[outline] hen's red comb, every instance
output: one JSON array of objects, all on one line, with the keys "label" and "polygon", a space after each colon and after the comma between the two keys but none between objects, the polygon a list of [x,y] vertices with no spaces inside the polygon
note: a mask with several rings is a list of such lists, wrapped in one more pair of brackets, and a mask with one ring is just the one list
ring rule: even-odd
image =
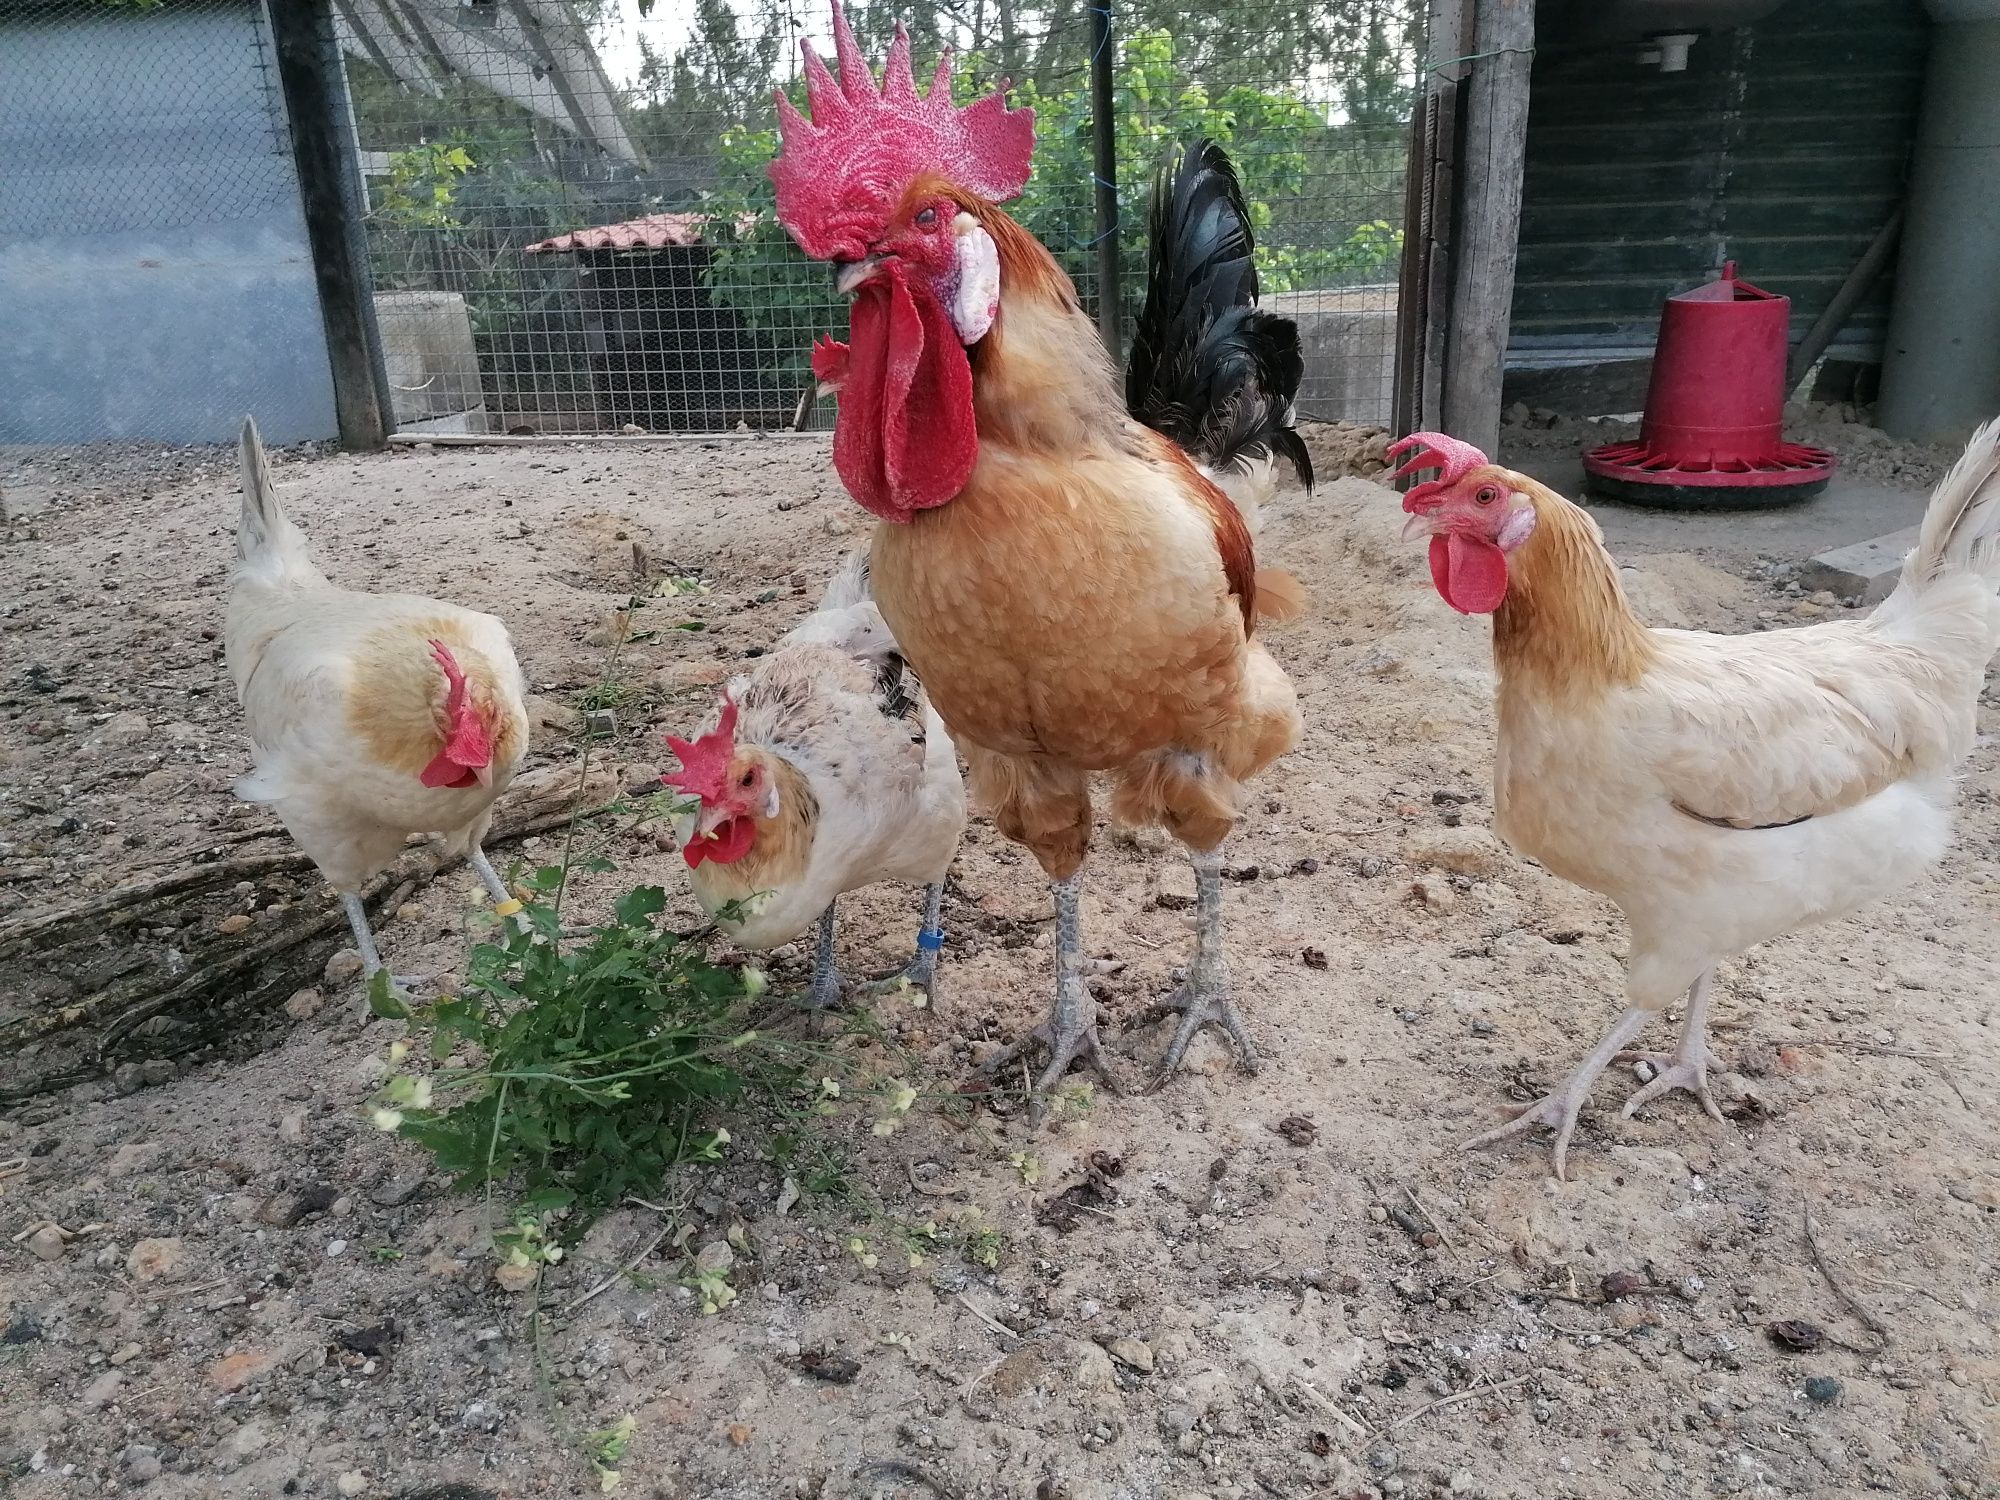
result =
[{"label": "hen's red comb", "polygon": [[815,260],[861,259],[902,190],[921,172],[936,171],[960,187],[998,203],[1017,196],[1028,180],[1033,144],[1033,110],[1008,110],[1002,89],[961,109],[952,104],[952,52],[941,54],[927,96],[917,96],[907,32],[899,22],[878,87],[838,0],[832,9],[838,71],[837,80],[808,43],[803,43],[810,118],[801,115],[781,90],[777,95],[781,152],[768,168],[776,189],[777,217],[804,251]]},{"label": "hen's red comb", "polygon": [[725,691],[722,698],[723,708],[717,728],[691,742],[668,734],[665,741],[681,762],[682,770],[661,776],[662,783],[706,802],[718,801],[724,790],[729,765],[734,753],[734,735],[738,714],[733,698]]},{"label": "hen's red comb", "polygon": [[1391,477],[1397,479],[1428,468],[1440,469],[1437,478],[1414,486],[1404,497],[1403,506],[1406,512],[1414,513],[1438,502],[1438,496],[1473,470],[1492,462],[1483,452],[1464,442],[1436,432],[1415,432],[1393,443],[1386,451],[1390,460],[1413,454]]}]

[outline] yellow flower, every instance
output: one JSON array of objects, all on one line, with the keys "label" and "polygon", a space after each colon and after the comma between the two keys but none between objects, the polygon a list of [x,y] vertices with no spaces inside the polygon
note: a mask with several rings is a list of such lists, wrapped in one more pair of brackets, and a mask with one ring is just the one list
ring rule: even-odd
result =
[{"label": "yellow flower", "polygon": [[893,1109],[899,1114],[908,1112],[918,1098],[917,1090],[906,1084],[901,1084],[892,1092],[891,1101]]},{"label": "yellow flower", "polygon": [[392,1066],[400,1065],[411,1049],[408,1040],[399,1040],[391,1044],[388,1050],[389,1061]]},{"label": "yellow flower", "polygon": [[371,1120],[377,1128],[386,1132],[396,1132],[404,1121],[404,1114],[399,1110],[389,1108],[378,1108],[372,1112]]},{"label": "yellow flower", "polygon": [[495,914],[503,919],[520,913],[524,908],[523,903],[517,899],[511,898],[497,904],[494,909]]}]

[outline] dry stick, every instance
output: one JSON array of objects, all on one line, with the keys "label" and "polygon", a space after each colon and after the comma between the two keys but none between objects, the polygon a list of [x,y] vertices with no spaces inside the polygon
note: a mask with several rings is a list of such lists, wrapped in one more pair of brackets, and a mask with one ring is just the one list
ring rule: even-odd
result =
[{"label": "dry stick", "polygon": [[955,1299],[984,1324],[1003,1337],[1018,1340],[1023,1336],[984,1312],[971,1302],[964,1292],[959,1292]]},{"label": "dry stick", "polygon": [[651,1255],[668,1237],[675,1226],[670,1222],[635,1256],[606,1275],[588,1290],[563,1307],[562,1316],[570,1316],[627,1276]]},{"label": "dry stick", "polygon": [[232,845],[269,837],[285,837],[287,830],[280,824],[271,824],[253,828],[236,830],[215,834],[195,845],[178,848],[153,858],[134,862],[133,869],[154,868]]},{"label": "dry stick", "polygon": [[1834,1272],[1817,1238],[1809,1202],[1803,1202],[1803,1225],[1804,1237],[1815,1263],[1830,1287],[1858,1320],[1881,1340],[1883,1348],[1891,1341],[1889,1327],[1852,1293]]},{"label": "dry stick", "polygon": [[1483,1396],[1500,1392],[1538,1377],[1543,1371],[1537,1370],[1497,1383],[1488,1383],[1439,1399],[1416,1411],[1376,1429],[1374,1436],[1394,1431],[1435,1411]]},{"label": "dry stick", "polygon": [[1295,1383],[1318,1409],[1333,1417],[1357,1437],[1365,1440],[1369,1435],[1369,1429],[1348,1414],[1344,1410],[1306,1381],[1295,1378]]},{"label": "dry stick", "polygon": [[302,852],[290,852],[248,856],[194,865],[114,888],[93,899],[63,907],[43,909],[0,925],[0,957],[10,956],[14,951],[65,928],[103,919],[111,920],[128,913],[132,908],[167,896],[247,877],[310,868],[310,861]]}]

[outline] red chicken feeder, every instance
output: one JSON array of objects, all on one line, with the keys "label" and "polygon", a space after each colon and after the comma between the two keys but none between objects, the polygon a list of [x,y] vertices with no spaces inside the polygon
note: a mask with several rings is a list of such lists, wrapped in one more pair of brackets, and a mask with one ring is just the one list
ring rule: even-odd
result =
[{"label": "red chicken feeder", "polygon": [[1669,297],[1665,301],[1640,438],[1592,448],[1583,455],[1588,488],[1600,497],[1648,506],[1693,509],[1753,509],[1800,502],[1824,490],[1837,461],[1830,451],[1784,441],[1782,431],[1790,300],[1739,280],[1732,260],[1716,281]]}]

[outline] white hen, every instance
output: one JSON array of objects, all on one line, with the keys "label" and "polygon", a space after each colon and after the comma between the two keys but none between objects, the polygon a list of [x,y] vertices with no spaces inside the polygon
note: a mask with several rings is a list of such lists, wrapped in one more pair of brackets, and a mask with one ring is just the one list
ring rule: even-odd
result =
[{"label": "white hen", "polygon": [[[1594,520],[1561,496],[1448,437],[1418,433],[1397,446],[1419,454],[1402,472],[1438,466],[1442,475],[1405,496],[1411,532],[1430,536],[1432,577],[1447,601],[1465,613],[1491,613],[1500,681],[1495,827],[1516,848],[1620,905],[1633,928],[1625,1013],[1556,1092],[1472,1145],[1490,1144],[1543,1124],[1553,1128],[1559,1177],[1578,1112],[1594,1079],[1612,1060],[1647,1060],[1661,1071],[1626,1103],[1626,1115],[1673,1088],[1690,1090],[1714,1119],[1722,1118],[1708,1087],[1707,1004],[1714,965],[1772,937],[1846,914],[1913,881],[1943,854],[1950,834],[1954,770],[1975,745],[1977,700],[2000,634],[2000,420],[1982,428],[1933,497],[1896,589],[1871,616],[1746,637],[1644,627],[1631,613]],[[1686,992],[1690,995],[1683,1034],[1673,1054],[1623,1053],[1649,1020]]]},{"label": "white hen", "polygon": [[820,924],[810,1004],[833,1005],[845,990],[834,959],[835,901],[845,893],[888,879],[925,886],[925,913],[914,957],[896,978],[934,992],[943,937],[940,921],[943,882],[965,826],[965,795],[954,744],[906,667],[868,589],[867,554],[859,551],[846,560],[817,609],[746,675],[727,684],[717,720],[693,742],[668,737],[683,767],[662,780],[699,804],[679,825],[695,897],[733,940],[748,949],[770,949]]},{"label": "white hen", "polygon": [[305,538],[279,504],[256,426],[247,420],[240,438],[243,498],[235,569],[227,604],[225,651],[252,743],[254,766],[235,788],[245,801],[268,804],[340,896],[368,975],[383,967],[360,897],[363,886],[397,857],[411,832],[442,832],[501,902],[509,895],[480,848],[496,799],[511,781],[528,744],[525,685],[505,627],[497,618],[429,598],[356,592],[333,585],[313,563]]}]

